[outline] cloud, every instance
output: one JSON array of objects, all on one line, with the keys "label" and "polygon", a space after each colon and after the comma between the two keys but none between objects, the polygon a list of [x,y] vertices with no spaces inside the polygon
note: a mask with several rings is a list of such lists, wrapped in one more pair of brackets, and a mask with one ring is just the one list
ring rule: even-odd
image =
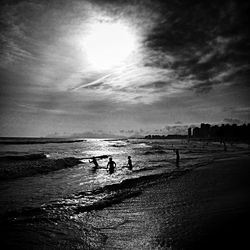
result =
[{"label": "cloud", "polygon": [[211,81],[203,81],[193,86],[192,89],[195,90],[196,93],[201,94],[205,94],[211,91],[213,86],[215,83]]},{"label": "cloud", "polygon": [[[215,86],[223,83],[223,81],[215,81],[218,79],[213,79],[216,75],[224,73],[223,65],[231,64],[233,68],[242,66],[245,61],[242,55],[246,52],[246,58],[249,58],[249,54],[246,50],[245,46],[247,41],[245,34],[247,15],[243,8],[250,8],[246,3],[239,4],[234,1],[215,4],[214,2],[203,1],[203,3],[191,4],[182,3],[170,5],[166,4],[168,8],[166,13],[167,24],[164,22],[150,33],[147,40],[147,46],[152,49],[167,53],[171,52],[176,60],[172,60],[172,66],[181,76],[184,81],[188,76],[193,75],[194,84],[190,88],[199,93],[207,93]],[[191,17],[190,14],[195,12],[197,14]],[[237,79],[232,83],[238,84]],[[192,11],[188,10],[192,7]]]},{"label": "cloud", "polygon": [[234,118],[225,118],[223,121],[223,122],[231,124],[242,124],[245,123],[241,120]]},{"label": "cloud", "polygon": [[155,81],[157,82],[152,82],[148,84],[144,85],[141,85],[140,88],[153,89],[160,89],[164,88],[167,84],[167,82],[159,81]]},{"label": "cloud", "polygon": [[237,108],[232,108],[231,111],[233,113],[241,115],[248,115],[249,117],[250,113],[250,107],[239,107]]},{"label": "cloud", "polygon": [[189,127],[189,125],[179,124],[177,125],[166,125],[164,129],[164,132],[168,134],[177,134],[186,135],[187,133],[187,131]]},{"label": "cloud", "polygon": [[132,129],[130,130],[125,131],[130,134],[135,133],[136,133],[136,131]]},{"label": "cloud", "polygon": [[238,120],[242,122],[249,122],[250,118],[250,106],[246,106],[230,107],[230,106],[228,107],[223,109],[223,112],[228,114],[229,117],[235,117],[233,118],[225,118],[228,119],[228,123],[230,120],[231,119],[236,119],[235,121],[237,124],[237,121],[236,120]]},{"label": "cloud", "polygon": [[67,137],[76,138],[121,138],[122,136],[111,133],[107,133],[100,131],[88,131],[84,132],[74,133],[67,135]]},{"label": "cloud", "polygon": [[[247,43],[248,39],[244,34],[245,13],[243,11],[244,4],[239,4],[234,1],[219,3],[204,1],[200,3],[182,3],[173,0],[168,3],[160,1],[154,2],[128,1],[124,2],[118,1],[92,1],[94,3],[75,1],[71,7],[64,1],[60,8],[53,0],[50,11],[45,4],[34,2],[27,3],[23,2],[6,9],[9,16],[4,15],[4,23],[8,23],[7,28],[8,32],[4,32],[4,39],[9,41],[9,45],[2,52],[9,55],[10,60],[23,60],[27,62],[28,58],[34,58],[34,48],[30,47],[25,48],[15,36],[19,36],[24,41],[34,41],[34,37],[28,36],[27,30],[34,30],[35,35],[43,39],[37,43],[39,47],[37,53],[43,56],[43,63],[49,66],[42,66],[41,76],[36,71],[36,80],[54,84],[60,88],[65,85],[71,90],[79,91],[83,88],[95,91],[115,91],[114,98],[121,99],[126,96],[128,100],[150,102],[157,100],[162,95],[151,96],[167,83],[171,87],[165,89],[166,95],[190,89],[198,93],[207,93],[215,86],[224,82],[215,77],[225,73],[222,65],[230,63],[235,68],[234,62],[241,64],[242,54],[242,45]],[[119,17],[129,22],[140,38],[140,46],[131,67],[105,74],[92,73],[92,78],[80,80],[91,73],[84,64],[84,60],[80,62],[79,54],[75,54],[74,49],[79,49],[84,36],[73,33],[81,28],[85,33],[84,22],[89,23],[99,18],[105,22],[105,18],[115,19]],[[78,74],[73,72],[78,70],[78,66],[70,70],[66,69],[70,64],[65,63],[71,56],[81,67],[87,68]],[[139,87],[134,97],[130,91],[129,95],[124,94],[130,86]],[[31,10],[38,14],[43,13],[47,20],[44,25],[39,15],[31,15]],[[88,13],[83,21],[78,19],[80,13]],[[21,18],[16,12],[24,9],[23,15],[28,18]],[[40,42],[53,44],[45,48]],[[38,26],[42,31],[39,35],[35,32]],[[232,32],[238,27],[237,35]],[[14,35],[13,39],[9,34],[9,30]],[[57,76],[64,70],[62,77]],[[75,48],[70,48],[73,41]],[[57,49],[53,43],[57,41]],[[232,63],[230,57],[235,59]],[[70,25],[65,25],[67,20]],[[64,13],[64,19],[60,18]],[[26,22],[30,19],[34,22]],[[239,78],[235,77],[237,83]],[[7,49],[10,45],[11,49]]]}]

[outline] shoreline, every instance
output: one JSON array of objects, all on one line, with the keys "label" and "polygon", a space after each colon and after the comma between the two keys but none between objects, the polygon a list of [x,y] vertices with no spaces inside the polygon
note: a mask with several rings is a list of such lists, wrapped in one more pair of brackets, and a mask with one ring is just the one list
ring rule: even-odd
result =
[{"label": "shoreline", "polygon": [[[80,206],[76,208],[62,204],[63,211],[57,204],[46,210],[26,208],[21,214],[15,213],[10,214],[9,219],[3,221],[1,232],[3,239],[3,245],[8,249],[31,249],[35,246],[39,249],[127,249],[157,249],[161,250],[166,249],[176,250],[185,249],[189,250],[204,249],[242,249],[248,238],[248,227],[250,220],[250,198],[248,198],[250,191],[250,170],[248,166],[250,162],[250,156],[245,154],[233,155],[229,158],[218,158],[211,162],[204,165],[199,165],[192,169],[179,168],[175,170],[176,174],[154,177],[152,183],[146,179],[147,185],[139,186],[137,192],[123,196],[114,202],[101,204],[90,209]],[[106,188],[109,193],[118,188],[114,185]],[[126,181],[123,185],[131,189],[130,182]],[[18,239],[13,242],[6,239]]]},{"label": "shoreline", "polygon": [[167,182],[161,179],[153,186],[146,188],[140,196],[124,200],[123,202],[104,209],[95,213],[97,220],[94,218],[100,230],[107,238],[105,245],[102,249],[233,249],[237,249],[247,243],[247,236],[250,218],[250,198],[248,198],[250,191],[250,171],[248,167],[250,160],[249,155],[242,158],[224,159],[216,161],[205,166],[199,167],[180,177]]}]

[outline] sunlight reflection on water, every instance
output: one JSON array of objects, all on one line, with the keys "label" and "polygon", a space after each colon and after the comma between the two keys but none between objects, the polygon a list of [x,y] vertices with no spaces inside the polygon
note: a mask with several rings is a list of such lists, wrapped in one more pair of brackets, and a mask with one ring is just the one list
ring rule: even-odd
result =
[{"label": "sunlight reflection on water", "polygon": [[[82,163],[71,168],[63,169],[57,171],[53,171],[45,175],[38,175],[10,181],[9,183],[3,183],[0,187],[1,196],[2,198],[0,206],[3,210],[16,207],[31,206],[39,206],[39,204],[46,203],[52,200],[59,199],[79,192],[91,190],[108,185],[120,182],[124,180],[144,176],[169,172],[175,169],[175,154],[172,149],[175,148],[180,148],[181,162],[181,167],[191,167],[197,164],[205,163],[218,156],[220,157],[223,153],[223,147],[219,144],[206,144],[202,142],[192,142],[188,143],[184,140],[119,140],[104,140],[92,139],[84,142],[80,142],[69,144],[56,144],[50,145],[44,144],[36,145],[34,148],[33,145],[25,145],[25,147],[18,147],[18,152],[27,152],[31,153],[44,152],[49,153],[52,158],[61,158],[74,156],[78,158],[85,157],[91,157],[101,155],[112,155],[113,159],[117,164],[116,172],[112,175],[108,175],[107,168],[108,159],[98,159],[98,163],[100,167],[97,171],[93,171],[93,164],[87,160],[83,160]],[[132,160],[134,167],[132,172],[127,169],[127,159],[128,155],[132,155]],[[16,145],[13,146],[9,145],[5,147],[6,152],[12,151],[17,148]],[[229,154],[232,154],[236,149],[229,147]],[[1,154],[5,153],[1,148]]]}]

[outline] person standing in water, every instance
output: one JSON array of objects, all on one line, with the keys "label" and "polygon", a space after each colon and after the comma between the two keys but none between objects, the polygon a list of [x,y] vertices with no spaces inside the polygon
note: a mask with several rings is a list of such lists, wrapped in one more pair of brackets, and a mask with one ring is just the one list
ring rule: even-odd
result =
[{"label": "person standing in water", "polygon": [[176,167],[179,167],[179,159],[180,161],[179,149],[175,149],[174,151],[176,154]]},{"label": "person standing in water", "polygon": [[113,174],[114,172],[115,166],[116,168],[116,163],[113,161],[111,157],[110,156],[109,161],[107,165],[107,169],[108,167],[109,174]]},{"label": "person standing in water", "polygon": [[225,141],[223,141],[224,149],[225,153],[227,150],[227,146]]},{"label": "person standing in water", "polygon": [[93,170],[96,171],[97,170],[99,166],[97,161],[95,157],[93,157],[91,162],[90,160],[89,162],[94,164]]},{"label": "person standing in water", "polygon": [[131,156],[128,156],[128,169],[131,170],[132,170],[133,166],[132,163]]}]

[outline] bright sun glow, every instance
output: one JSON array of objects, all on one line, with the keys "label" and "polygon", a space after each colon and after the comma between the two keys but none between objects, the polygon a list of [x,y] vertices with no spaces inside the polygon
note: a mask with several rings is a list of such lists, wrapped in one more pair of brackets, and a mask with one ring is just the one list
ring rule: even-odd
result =
[{"label": "bright sun glow", "polygon": [[87,36],[84,40],[84,45],[87,56],[87,59],[92,65],[95,69],[109,69],[115,66],[119,65],[126,60],[129,55],[135,50],[136,46],[136,41],[135,36],[129,28],[122,24],[118,23],[99,23],[92,26]]}]

